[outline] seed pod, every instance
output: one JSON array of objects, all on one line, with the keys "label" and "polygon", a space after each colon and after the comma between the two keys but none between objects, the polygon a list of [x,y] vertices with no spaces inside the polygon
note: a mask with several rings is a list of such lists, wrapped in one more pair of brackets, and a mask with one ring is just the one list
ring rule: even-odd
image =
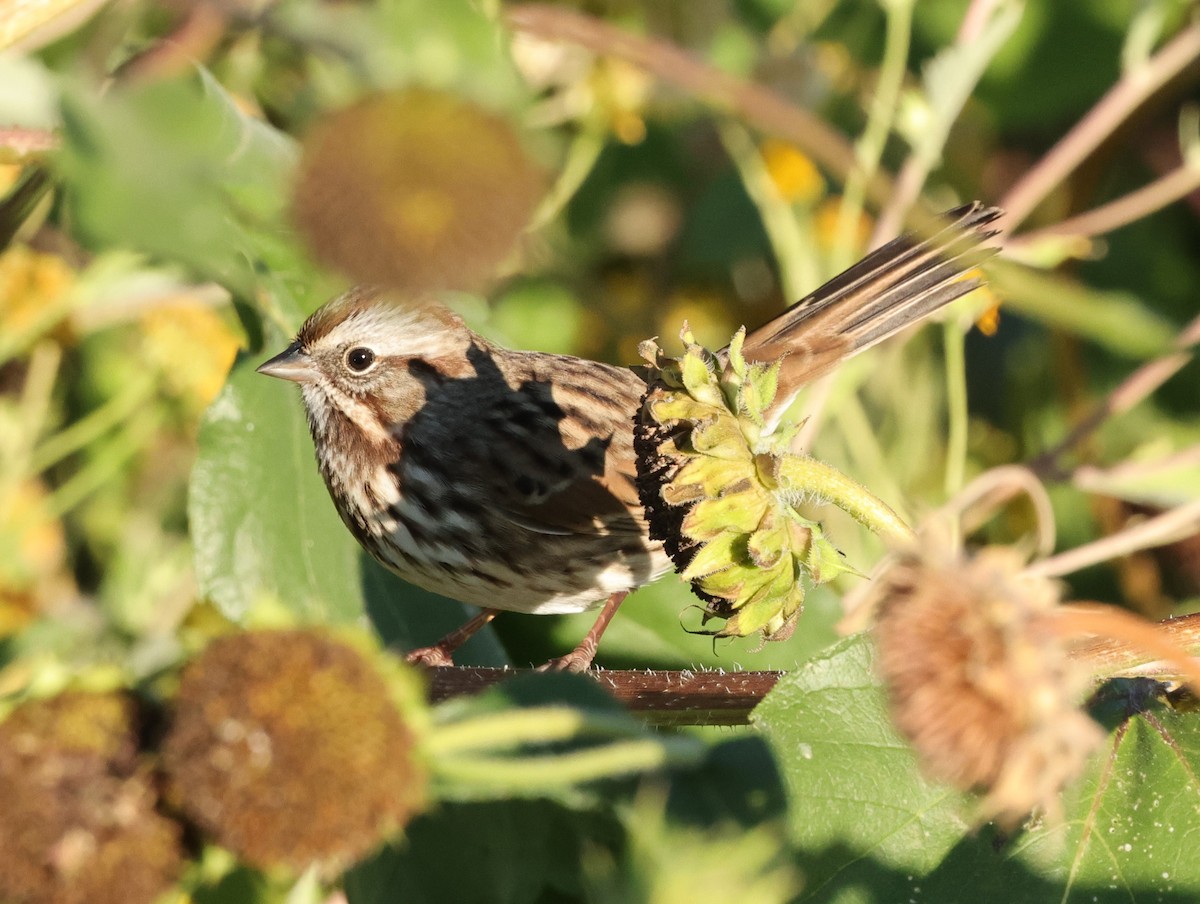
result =
[{"label": "seed pod", "polygon": [[182,869],[181,826],[159,812],[156,788],[138,751],[134,702],[125,695],[68,692],[50,699],[25,703],[0,724],[0,893],[0,899],[9,904],[57,904],[76,901],[91,904],[152,904],[172,885]]},{"label": "seed pod", "polygon": [[330,874],[360,859],[405,824],[424,805],[426,777],[414,754],[413,736],[379,670],[352,646],[314,631],[290,630],[235,634],[215,640],[184,672],[170,729],[162,750],[170,795],[186,815],[210,837],[252,865],[263,868],[282,866],[301,871],[315,862]]},{"label": "seed pod", "polygon": [[877,580],[878,601],[874,629],[878,669],[887,687],[895,726],[912,742],[928,775],[962,789],[982,792],[981,816],[1012,828],[1036,808],[1056,812],[1059,792],[1083,767],[1104,733],[1079,706],[1088,686],[1088,671],[1069,659],[1060,634],[1051,625],[1060,598],[1057,584],[1021,573],[1022,557],[1009,548],[987,548],[968,558],[957,557],[926,544],[925,548],[906,551]]}]

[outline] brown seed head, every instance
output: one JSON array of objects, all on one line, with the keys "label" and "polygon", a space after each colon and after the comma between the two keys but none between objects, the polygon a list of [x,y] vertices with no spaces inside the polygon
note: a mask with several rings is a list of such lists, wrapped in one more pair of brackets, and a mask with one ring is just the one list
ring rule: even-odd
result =
[{"label": "brown seed head", "polygon": [[214,642],[185,670],[163,755],[172,800],[208,835],[254,866],[303,869],[315,861],[333,871],[366,855],[391,832],[403,826],[424,801],[425,776],[414,756],[412,737],[378,671],[352,647],[310,630],[252,632],[224,637]]},{"label": "brown seed head", "polygon": [[28,703],[13,712],[0,726],[0,901],[15,904],[152,904],[174,881],[181,869],[180,826],[158,812],[155,788],[136,754],[137,740],[134,730],[134,705],[129,698],[114,694],[67,693],[51,699]]},{"label": "brown seed head", "polygon": [[541,194],[542,181],[509,123],[460,97],[424,88],[373,96],[321,120],[306,137],[294,195],[294,220],[317,258],[359,281],[389,286],[416,294],[444,289],[477,290],[493,276],[500,263],[512,251]]},{"label": "brown seed head", "polygon": [[880,596],[874,632],[880,673],[889,691],[894,722],[915,747],[928,774],[962,789],[984,792],[980,816],[1013,826],[1038,807],[1056,811],[1059,791],[1077,774],[1103,736],[1099,726],[1078,707],[1088,676],[1068,659],[1059,637],[1049,626],[1060,594],[1055,583],[1021,574],[1022,559],[1011,549],[987,548],[966,560],[928,549],[905,553],[880,579]]}]

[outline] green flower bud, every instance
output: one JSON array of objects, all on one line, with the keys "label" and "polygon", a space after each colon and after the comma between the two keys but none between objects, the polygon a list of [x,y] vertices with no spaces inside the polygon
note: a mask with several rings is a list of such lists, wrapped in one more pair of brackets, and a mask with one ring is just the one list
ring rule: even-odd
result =
[{"label": "green flower bud", "polygon": [[717,636],[745,636],[760,632],[766,640],[787,637],[802,609],[806,584],[823,583],[848,569],[818,523],[801,515],[795,506],[814,494],[813,468],[788,450],[799,424],[786,422],[769,431],[767,413],[778,391],[780,366],[746,362],[741,352],[746,333],[738,331],[726,352],[717,356],[696,344],[685,327],[682,337],[687,351],[681,358],[667,358],[652,340],[639,348],[650,366],[650,381],[634,435],[639,471],[638,487],[654,539],[662,540],[680,575],[707,604],[703,620],[723,619]]}]

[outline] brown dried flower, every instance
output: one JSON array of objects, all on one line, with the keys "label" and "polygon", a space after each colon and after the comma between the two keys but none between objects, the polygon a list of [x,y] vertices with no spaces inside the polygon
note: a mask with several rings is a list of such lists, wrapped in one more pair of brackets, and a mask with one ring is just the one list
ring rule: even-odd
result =
[{"label": "brown dried flower", "polygon": [[508,122],[465,99],[445,92],[415,88],[369,97],[318,122],[305,139],[293,203],[294,219],[316,257],[361,282],[376,283],[417,293],[447,289],[476,290],[494,276],[499,265],[513,249],[542,192],[542,179]]},{"label": "brown dried flower", "polygon": [[1059,601],[1059,586],[1045,579],[1022,574],[1023,559],[1011,548],[987,548],[966,559],[926,543],[925,548],[904,552],[880,578],[874,631],[879,671],[888,689],[894,722],[914,746],[928,775],[962,789],[982,792],[981,816],[1011,828],[1037,808],[1055,813],[1061,788],[1079,773],[1104,733],[1079,707],[1088,682],[1088,672],[1071,661],[1053,624]]},{"label": "brown dried flower", "polygon": [[315,862],[332,872],[361,858],[407,822],[424,802],[425,775],[413,752],[413,738],[381,673],[359,652],[347,644],[314,631],[280,630],[229,635],[215,641],[185,669],[163,755],[172,800],[208,835],[253,866],[302,869]]},{"label": "brown dried flower", "polygon": [[166,891],[181,871],[180,826],[158,812],[154,784],[137,754],[133,700],[120,694],[70,693],[21,705],[0,726],[0,901],[17,904],[150,904]]}]

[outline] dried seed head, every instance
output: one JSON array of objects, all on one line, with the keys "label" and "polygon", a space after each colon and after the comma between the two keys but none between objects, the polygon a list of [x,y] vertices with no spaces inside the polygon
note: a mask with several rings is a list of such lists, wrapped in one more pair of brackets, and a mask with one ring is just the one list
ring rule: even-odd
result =
[{"label": "dried seed head", "polygon": [[294,220],[317,258],[361,282],[384,285],[416,293],[448,289],[479,290],[493,275],[515,245],[541,195],[542,179],[507,121],[464,99],[442,91],[410,89],[373,96],[320,120],[305,139],[293,200]]},{"label": "dried seed head", "polygon": [[354,648],[309,630],[255,632],[226,636],[212,643],[184,672],[172,724],[162,750],[170,794],[187,816],[213,839],[257,867],[284,866],[299,870],[315,862],[332,871],[360,859],[411,818],[424,802],[425,774],[414,755],[413,738],[381,674]]},{"label": "dried seed head", "polygon": [[634,429],[639,493],[653,538],[662,541],[678,572],[707,604],[704,618],[726,620],[717,636],[745,636],[760,632],[767,641],[790,636],[803,605],[805,580],[821,584],[847,569],[817,522],[804,518],[796,510],[804,494],[790,477],[799,458],[787,451],[798,424],[767,431],[765,414],[775,399],[779,367],[747,363],[740,352],[745,330],[735,336],[722,360],[697,344],[686,327],[682,335],[687,350],[680,359],[665,357],[654,342],[643,343],[642,353],[650,365],[650,383]]},{"label": "dried seed head", "polygon": [[879,599],[874,630],[879,671],[889,691],[893,720],[917,751],[929,775],[963,789],[984,792],[980,816],[1013,827],[1037,807],[1055,813],[1060,790],[1081,771],[1090,753],[1104,737],[1100,727],[1078,707],[1088,683],[1087,673],[1070,661],[1052,622],[1060,594],[1055,583],[1021,574],[1022,559],[1013,549],[988,547],[967,560],[928,548],[904,553],[879,579]]},{"label": "dried seed head", "polygon": [[0,724],[0,885],[0,899],[10,904],[81,902],[92,904],[150,904],[161,896],[179,875],[182,865],[180,826],[158,812],[155,787],[137,753],[134,701],[119,694],[71,693],[22,705]]}]

